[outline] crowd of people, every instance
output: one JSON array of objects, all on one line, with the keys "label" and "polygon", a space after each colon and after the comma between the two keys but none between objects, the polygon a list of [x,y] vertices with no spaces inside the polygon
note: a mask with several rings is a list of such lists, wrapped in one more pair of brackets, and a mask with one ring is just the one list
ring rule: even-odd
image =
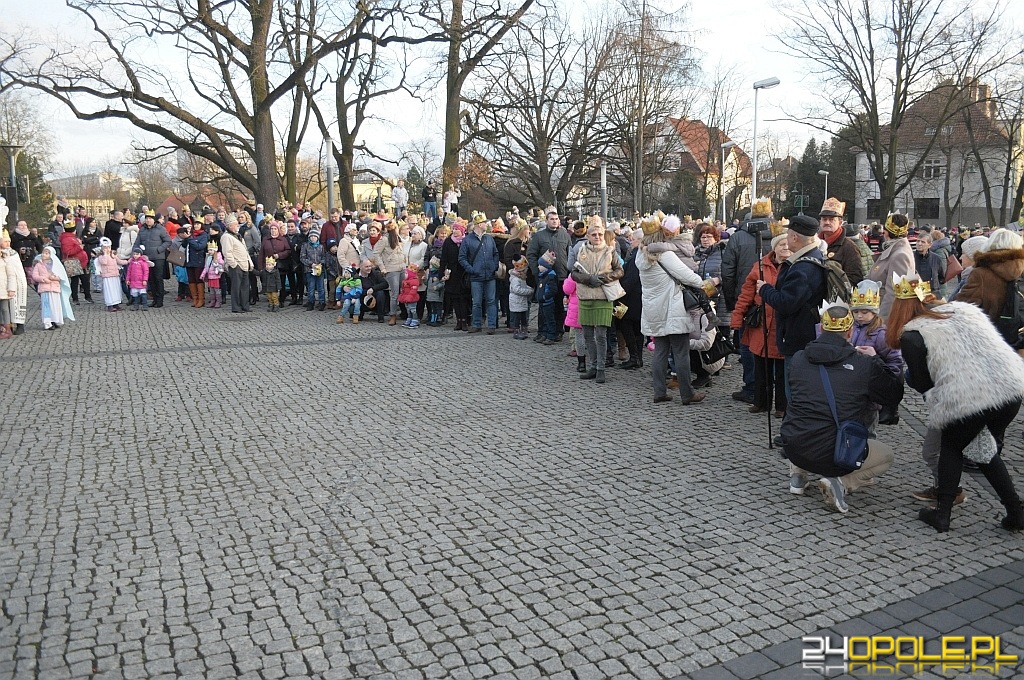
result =
[{"label": "crowd of people", "polygon": [[[959,483],[965,457],[987,476],[1007,509],[1004,527],[1024,530],[1024,510],[1000,457],[1005,432],[1024,399],[1020,330],[1013,331],[1015,292],[1024,272],[1024,243],[1014,231],[914,229],[907,217],[893,213],[883,225],[844,225],[845,203],[827,198],[817,219],[803,214],[777,221],[757,205],[747,221],[731,225],[655,214],[616,224],[596,216],[566,223],[554,208],[490,219],[479,213],[458,217],[458,192],[452,186],[438,215],[436,190],[428,186],[433,209],[423,216],[332,210],[325,218],[297,207],[270,213],[257,203],[232,212],[205,207],[194,217],[188,206],[161,216],[145,208],[137,216],[116,210],[102,227],[84,212],[60,214],[42,233],[21,220],[0,245],[0,340],[25,332],[29,288],[39,295],[41,327],[56,330],[74,319],[74,307],[101,295],[108,312],[163,308],[167,280],[175,283],[175,303],[246,314],[263,298],[272,314],[283,305],[330,313],[334,324],[376,322],[411,329],[449,324],[466,334],[503,332],[547,346],[567,347],[581,380],[607,383],[610,369],[639,370],[650,350],[651,399],[656,403],[699,404],[732,350],[739,354],[743,386],[730,397],[782,423],[777,443],[791,463],[790,492],[803,494],[809,472],[821,475],[818,485],[829,509],[847,512],[846,495],[873,484],[893,463],[893,449],[877,437],[876,427],[896,423],[905,384],[926,394],[931,417],[922,452],[933,483],[913,496],[932,505],[920,518],[941,532],[949,528],[950,511],[967,497]],[[870,432],[854,470],[834,460],[836,432],[847,421],[857,421]]]}]

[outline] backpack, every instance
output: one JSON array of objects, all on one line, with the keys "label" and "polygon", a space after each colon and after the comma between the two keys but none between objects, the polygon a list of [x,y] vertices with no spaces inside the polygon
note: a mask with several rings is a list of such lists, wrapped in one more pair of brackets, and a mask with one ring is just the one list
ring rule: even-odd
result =
[{"label": "backpack", "polygon": [[851,296],[852,287],[848,278],[840,264],[834,260],[819,260],[805,255],[795,261],[794,265],[799,262],[810,262],[824,269],[826,277],[826,294],[824,300],[829,301],[839,299],[849,304]]},{"label": "backpack", "polygon": [[1009,344],[1016,349],[1024,348],[1024,275],[1016,280],[1007,283],[1004,303],[995,324],[1000,333]]}]

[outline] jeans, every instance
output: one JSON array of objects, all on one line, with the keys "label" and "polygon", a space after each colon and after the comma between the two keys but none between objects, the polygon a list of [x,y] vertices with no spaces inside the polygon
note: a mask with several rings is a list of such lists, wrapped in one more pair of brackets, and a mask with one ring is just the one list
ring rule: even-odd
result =
[{"label": "jeans", "polygon": [[436,202],[424,202],[423,206],[425,215],[428,220],[432,220],[436,219],[438,215],[437,210],[437,206]]},{"label": "jeans", "polygon": [[689,334],[675,334],[654,338],[655,349],[652,361],[652,377],[654,397],[666,396],[667,388],[668,359],[671,352],[674,361],[681,399],[685,402],[694,396],[694,391],[690,381]]},{"label": "jeans", "polygon": [[359,298],[352,298],[344,300],[340,315],[341,317],[349,316],[349,311],[351,308],[351,316],[356,317],[360,317],[360,312],[361,302]]},{"label": "jeans", "polygon": [[307,305],[316,302],[325,303],[325,298],[324,277],[321,275],[315,275],[310,271],[306,275],[307,301]]},{"label": "jeans", "polygon": [[486,303],[487,328],[497,328],[496,281],[492,279],[487,281],[471,281],[472,306],[471,323],[473,327],[478,328],[482,327],[483,307]]},{"label": "jeans", "polygon": [[562,306],[553,302],[541,303],[539,307],[538,318],[538,334],[539,334],[550,340],[555,340],[557,334],[556,321],[557,317],[556,306]]},{"label": "jeans", "polygon": [[250,308],[248,272],[244,271],[239,267],[230,267],[228,271],[231,285],[231,300],[232,312],[247,312]]},{"label": "jeans", "polygon": [[392,272],[388,272],[385,276],[389,286],[388,294],[389,298],[389,308],[388,313],[393,316],[397,316],[399,312],[399,303],[398,298],[401,287],[403,272],[402,270]]}]

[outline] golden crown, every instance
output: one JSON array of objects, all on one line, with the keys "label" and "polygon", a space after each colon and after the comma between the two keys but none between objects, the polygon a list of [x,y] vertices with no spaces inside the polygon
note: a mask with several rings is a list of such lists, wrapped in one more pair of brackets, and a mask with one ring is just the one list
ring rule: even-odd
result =
[{"label": "golden crown", "polygon": [[909,225],[898,226],[894,224],[893,217],[896,213],[892,213],[888,215],[884,228],[886,231],[896,238],[900,238],[906,236],[909,230]]},{"label": "golden crown", "polygon": [[649,235],[655,233],[661,229],[661,219],[656,215],[649,215],[644,217],[640,221],[640,226],[644,234]]},{"label": "golden crown", "polygon": [[[819,308],[819,312],[822,330],[829,332],[846,332],[853,326],[853,317],[849,305],[838,298],[830,302],[827,302]],[[829,309],[840,308],[845,310],[846,314],[840,318],[834,318],[829,313]]]},{"label": "golden crown", "polygon": [[751,211],[751,216],[755,218],[762,217],[769,217],[772,213],[772,203],[770,198],[766,197],[760,197],[754,200]]},{"label": "golden crown", "polygon": [[880,284],[867,280],[863,280],[852,290],[850,304],[852,310],[865,309],[872,310],[878,312],[880,305]]},{"label": "golden crown", "polygon": [[909,280],[906,275],[900,276],[893,272],[892,279],[894,294],[896,299],[911,299],[916,298],[923,301],[925,297],[925,292],[917,279]]},{"label": "golden crown", "polygon": [[772,237],[775,237],[786,232],[789,226],[789,220],[784,217],[782,219],[770,222],[769,226]]}]

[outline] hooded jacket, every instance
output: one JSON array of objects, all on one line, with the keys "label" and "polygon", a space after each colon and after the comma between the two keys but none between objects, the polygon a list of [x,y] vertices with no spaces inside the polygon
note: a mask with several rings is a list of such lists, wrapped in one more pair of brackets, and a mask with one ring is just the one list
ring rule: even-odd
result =
[{"label": "hooded jacket", "polygon": [[753,235],[744,228],[739,228],[732,234],[722,255],[721,267],[722,290],[727,308],[731,310],[735,307],[741,288],[747,275],[757,260],[758,250],[758,237],[761,241],[760,251],[764,255],[770,253],[772,236],[768,229],[758,232],[758,236]]},{"label": "hooded jacket", "polygon": [[848,471],[837,468],[833,463],[837,425],[832,415],[820,374],[819,366],[825,366],[834,395],[839,422],[854,419],[868,427],[874,416],[874,404],[895,407],[903,397],[902,377],[891,374],[879,358],[859,354],[840,334],[824,333],[792,357],[789,376],[791,395],[781,430],[786,455],[790,462],[804,470],[827,477],[844,476]]},{"label": "hooded jacket", "polygon": [[957,293],[956,300],[963,302],[971,302],[980,306],[990,320],[995,321],[1000,314],[1005,300],[1007,285],[1010,281],[1015,281],[1024,275],[1024,249],[1001,249],[976,253],[975,265],[962,289]]},{"label": "hooded jacket", "polygon": [[811,262],[795,262],[802,257],[824,260],[816,244],[803,248],[780,265],[776,285],[766,283],[761,289],[760,294],[766,304],[774,308],[776,322],[776,342],[784,357],[793,356],[815,338],[815,327],[820,320],[818,309],[826,293],[825,273],[822,267]]}]

